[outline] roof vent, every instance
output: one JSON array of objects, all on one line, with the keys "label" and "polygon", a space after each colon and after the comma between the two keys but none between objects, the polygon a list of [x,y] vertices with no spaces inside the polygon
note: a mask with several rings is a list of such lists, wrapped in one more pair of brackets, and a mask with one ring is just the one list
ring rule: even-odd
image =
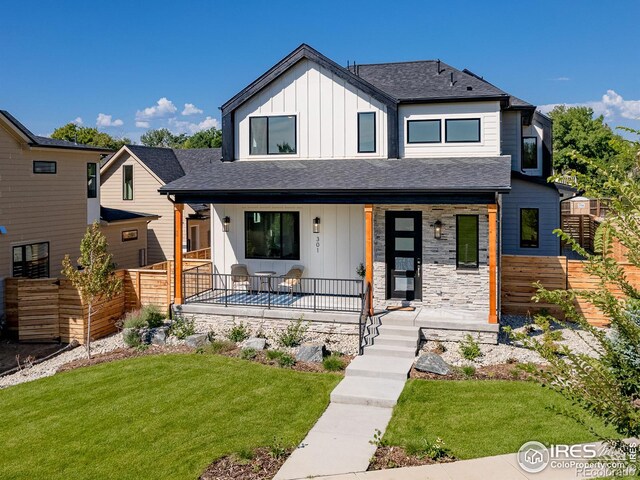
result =
[{"label": "roof vent", "polygon": [[471,86],[467,86],[467,91],[472,91],[473,89],[473,87]]},{"label": "roof vent", "polygon": [[450,77],[450,87],[452,87],[457,83],[454,79],[454,74],[455,73],[451,72]]},{"label": "roof vent", "polygon": [[441,66],[441,62],[439,58],[437,61],[437,73],[438,75],[442,73]]}]

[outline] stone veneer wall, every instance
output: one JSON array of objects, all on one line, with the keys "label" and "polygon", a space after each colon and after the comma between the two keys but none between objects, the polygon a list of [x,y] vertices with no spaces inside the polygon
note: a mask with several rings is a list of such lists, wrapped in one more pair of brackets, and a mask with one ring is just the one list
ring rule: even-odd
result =
[{"label": "stone veneer wall", "polygon": [[[385,212],[389,210],[396,211],[422,211],[422,252],[423,256],[422,269],[422,301],[411,302],[431,308],[450,308],[468,310],[488,310],[489,302],[488,245],[488,220],[487,205],[386,205],[374,207],[374,304],[376,308],[382,308],[388,305],[397,305],[403,303],[399,301],[386,300],[385,231]],[[470,214],[479,215],[479,268],[475,270],[456,270],[456,250],[455,246],[456,226],[456,217],[460,214]],[[434,239],[434,223],[438,220],[442,221],[442,234],[439,240]]]}]

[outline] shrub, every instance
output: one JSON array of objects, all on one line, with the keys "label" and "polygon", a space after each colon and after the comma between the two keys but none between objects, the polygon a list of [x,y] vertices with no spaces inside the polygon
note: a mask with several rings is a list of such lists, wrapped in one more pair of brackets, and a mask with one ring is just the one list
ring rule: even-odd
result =
[{"label": "shrub", "polygon": [[323,366],[325,370],[330,371],[339,371],[344,370],[345,366],[345,362],[341,357],[341,355],[334,353],[328,356],[323,359]]},{"label": "shrub", "polygon": [[461,372],[467,377],[472,377],[474,376],[476,372],[476,368],[474,366],[470,365],[466,365],[461,368]]},{"label": "shrub", "polygon": [[209,352],[216,354],[220,354],[228,352],[234,350],[236,347],[235,343],[227,340],[215,340],[210,343],[209,348]]},{"label": "shrub", "polygon": [[279,350],[268,350],[267,349],[266,354],[267,359],[273,361],[273,360],[277,360],[285,353]]},{"label": "shrub", "polygon": [[194,318],[187,318],[183,316],[177,316],[171,325],[169,333],[173,335],[179,339],[184,339],[191,335],[196,334],[195,327],[195,322]]},{"label": "shrub", "polygon": [[252,348],[242,349],[240,357],[245,360],[252,360],[256,358],[257,354],[256,350]]},{"label": "shrub", "polygon": [[277,359],[279,366],[285,368],[289,368],[293,367],[296,363],[296,362],[295,358],[291,355],[283,352]]},{"label": "shrub", "polygon": [[287,327],[278,337],[279,342],[282,346],[289,347],[294,347],[299,345],[303,342],[305,333],[309,327],[303,323],[303,317],[301,317],[294,323],[290,323]]},{"label": "shrub", "polygon": [[235,324],[231,328],[227,334],[227,337],[230,341],[238,343],[243,341],[249,337],[249,332],[247,327],[241,322],[239,324]]},{"label": "shrub", "polygon": [[438,437],[435,442],[431,442],[425,438],[420,444],[408,444],[406,450],[407,454],[418,457],[419,459],[428,458],[436,460],[449,456],[449,452],[445,445],[444,441]]},{"label": "shrub", "polygon": [[127,313],[123,323],[123,327],[129,329],[139,329],[146,328],[147,324],[142,315],[142,310],[136,310]]},{"label": "shrub", "polygon": [[465,360],[473,361],[482,355],[482,353],[479,345],[473,338],[470,334],[467,334],[464,339],[460,344],[460,353]]},{"label": "shrub", "polygon": [[159,327],[163,325],[166,317],[160,310],[156,305],[149,305],[142,308],[142,316],[145,320],[149,328],[155,328]]},{"label": "shrub", "polygon": [[139,348],[142,343],[138,330],[131,328],[124,333],[123,339],[126,346],[133,348]]}]

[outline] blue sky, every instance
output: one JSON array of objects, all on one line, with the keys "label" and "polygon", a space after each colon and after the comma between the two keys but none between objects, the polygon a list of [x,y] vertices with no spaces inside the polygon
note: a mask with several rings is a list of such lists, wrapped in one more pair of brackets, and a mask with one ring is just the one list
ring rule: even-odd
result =
[{"label": "blue sky", "polygon": [[343,66],[349,61],[368,63],[439,58],[455,67],[470,69],[507,91],[537,105],[589,104],[611,124],[640,128],[640,51],[636,37],[640,6],[638,0],[502,2],[432,1],[256,1],[140,1],[76,2],[60,0],[52,2],[3,2],[2,11],[5,21],[0,32],[0,108],[8,110],[37,134],[49,134],[56,127],[77,119],[115,135],[137,139],[148,128],[168,127],[174,131],[193,132],[219,123],[219,106],[301,43],[308,43]]}]

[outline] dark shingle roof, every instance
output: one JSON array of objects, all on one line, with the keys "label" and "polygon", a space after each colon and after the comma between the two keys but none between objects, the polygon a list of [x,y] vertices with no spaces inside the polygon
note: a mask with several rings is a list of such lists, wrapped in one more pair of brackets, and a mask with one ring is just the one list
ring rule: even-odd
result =
[{"label": "dark shingle roof", "polygon": [[108,223],[135,219],[150,218],[148,219],[158,218],[158,216],[156,215],[129,211],[106,207],[100,206],[100,219]]},{"label": "dark shingle roof", "polygon": [[159,190],[164,193],[187,192],[251,192],[362,191],[473,192],[503,191],[510,188],[511,165],[509,156],[490,157],[403,159],[366,160],[362,159],[326,160],[292,160],[217,162],[174,181]]}]

